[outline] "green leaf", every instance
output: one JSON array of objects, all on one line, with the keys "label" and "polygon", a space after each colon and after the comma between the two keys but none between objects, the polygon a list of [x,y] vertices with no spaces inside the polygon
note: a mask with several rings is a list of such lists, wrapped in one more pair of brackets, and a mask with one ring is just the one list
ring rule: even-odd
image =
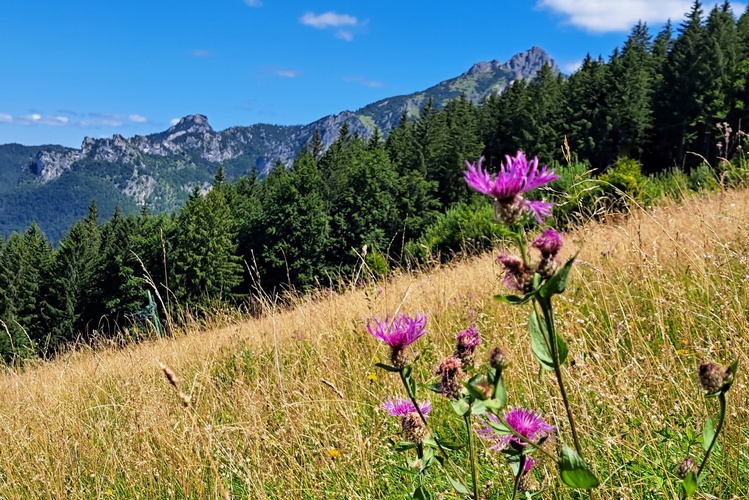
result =
[{"label": "green leaf", "polygon": [[470,412],[471,408],[465,400],[461,399],[456,401],[451,401],[451,405],[454,412],[459,416],[463,416]]},{"label": "green leaf", "polygon": [[400,372],[401,370],[402,369],[393,366],[382,363],[375,363],[375,367],[376,366],[385,370],[389,372]]},{"label": "green leaf", "polygon": [[706,453],[715,436],[715,432],[714,425],[712,419],[708,417],[703,427],[702,434],[702,448]]},{"label": "green leaf", "polygon": [[486,413],[487,409],[485,404],[485,400],[478,399],[473,401],[471,405],[471,413],[475,415],[481,415],[485,413]]},{"label": "green leaf", "polygon": [[[544,369],[551,371],[555,368],[545,327],[541,324],[535,310],[530,315],[529,323],[530,329],[532,351],[539,362]],[[562,337],[556,333],[557,352],[560,365],[566,360],[568,353],[568,346]]]},{"label": "green leaf", "polygon": [[422,485],[419,485],[414,491],[412,495],[413,498],[419,500],[433,500],[434,497],[433,494]]},{"label": "green leaf", "polygon": [[441,385],[438,383],[435,383],[431,384],[424,384],[423,387],[427,389],[436,393],[441,394],[442,390],[441,389]]},{"label": "green leaf", "polygon": [[563,483],[575,489],[592,489],[598,486],[600,483],[588,464],[578,455],[576,451],[566,445],[563,445],[558,464],[560,471],[560,475]]},{"label": "green leaf", "polygon": [[690,470],[682,481],[682,485],[684,492],[686,498],[690,498],[693,496],[697,489],[698,484],[695,472]]},{"label": "green leaf", "polygon": [[503,409],[507,404],[507,400],[508,396],[505,388],[503,380],[500,378],[494,389],[494,400],[496,400],[498,404],[498,410]]},{"label": "green leaf", "polygon": [[539,290],[539,295],[543,298],[548,298],[556,294],[560,294],[565,291],[569,273],[578,255],[576,254],[566,262],[564,266],[547,281]]},{"label": "green leaf", "polygon": [[393,445],[393,449],[398,452],[401,452],[409,450],[417,447],[417,444],[409,441],[403,441],[396,443]]},{"label": "green leaf", "polygon": [[531,292],[521,297],[514,295],[494,295],[494,299],[506,304],[513,305],[521,305],[526,303],[530,301],[534,296],[536,292]]},{"label": "green leaf", "polygon": [[461,449],[465,447],[465,443],[440,439],[437,439],[438,442],[443,448],[451,450],[456,450]]},{"label": "green leaf", "polygon": [[466,486],[464,485],[459,481],[454,479],[448,475],[447,477],[452,486],[455,490],[458,493],[464,495],[470,495],[470,493]]},{"label": "green leaf", "polygon": [[529,322],[532,350],[535,356],[543,368],[550,371],[554,370],[554,364],[547,338],[545,331],[539,322],[538,316],[534,310],[530,315]]}]

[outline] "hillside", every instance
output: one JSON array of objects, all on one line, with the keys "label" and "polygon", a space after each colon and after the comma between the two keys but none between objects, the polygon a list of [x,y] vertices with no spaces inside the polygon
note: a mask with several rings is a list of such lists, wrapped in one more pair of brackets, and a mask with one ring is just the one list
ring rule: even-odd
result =
[{"label": "hillside", "polygon": [[450,100],[463,95],[477,103],[490,94],[503,91],[513,80],[532,79],[546,62],[557,71],[554,61],[540,48],[534,47],[504,62],[494,61],[477,63],[464,73],[424,90],[375,102],[356,111],[346,111],[324,117],[307,125],[283,126],[264,124],[232,127],[222,131],[213,130],[206,116],[200,114],[188,115],[167,130],[150,135],[127,138],[117,134],[105,139],[84,138],[80,150],[51,145],[35,147],[12,145],[0,146],[0,175],[2,200],[0,204],[0,237],[7,237],[13,231],[23,231],[35,220],[51,240],[57,242],[74,222],[86,215],[89,202],[95,198],[102,213],[109,217],[117,203],[126,215],[146,204],[153,212],[174,212],[182,206],[195,185],[207,190],[221,164],[229,181],[257,172],[263,178],[278,159],[287,165],[318,130],[324,150],[335,140],[344,123],[353,134],[368,138],[376,127],[385,135],[397,124],[404,111],[415,117],[428,99],[432,98],[435,108],[441,108]]},{"label": "hillside", "polygon": [[[398,439],[399,425],[377,407],[386,397],[403,393],[397,378],[373,367],[388,354],[365,331],[363,320],[397,310],[429,313],[428,334],[419,341],[419,376],[429,380],[434,364],[451,351],[455,333],[473,319],[484,337],[483,351],[499,344],[512,362],[507,374],[510,403],[537,409],[562,429],[562,441],[570,440],[552,378],[538,382],[538,368],[528,347],[526,324],[528,309],[500,304],[491,298],[503,289],[491,254],[419,274],[407,274],[341,294],[323,292],[297,300],[293,310],[273,312],[270,303],[264,316],[252,320],[224,318],[224,326],[199,327],[177,338],[93,352],[86,349],[49,362],[37,361],[24,370],[5,370],[0,379],[0,472],[0,497],[9,498],[217,498],[214,477],[198,432],[207,440],[225,487],[238,498],[402,498],[407,490],[397,465],[403,464],[386,440]],[[745,235],[749,227],[749,190],[713,194],[632,214],[617,224],[588,224],[565,237],[567,255],[581,251],[557,314],[571,352],[565,372],[595,470],[604,480],[596,499],[679,498],[679,485],[672,470],[687,453],[688,433],[698,432],[707,416],[716,414],[716,404],[702,398],[695,373],[701,360],[738,361],[742,369],[729,397],[729,417],[720,441],[723,449],[711,459],[704,489],[719,498],[743,498],[749,477],[746,427],[749,395],[744,369],[749,362],[749,296],[746,283],[749,265]],[[198,418],[193,423],[159,369],[163,362],[176,372]],[[502,458],[495,459],[496,470],[481,470],[481,480],[491,480],[502,498],[508,498],[510,473]],[[578,498],[557,483],[553,464],[541,463],[536,478],[560,499]],[[449,404],[433,395],[435,425],[450,413]],[[438,492],[451,490],[441,474],[434,474]]]}]

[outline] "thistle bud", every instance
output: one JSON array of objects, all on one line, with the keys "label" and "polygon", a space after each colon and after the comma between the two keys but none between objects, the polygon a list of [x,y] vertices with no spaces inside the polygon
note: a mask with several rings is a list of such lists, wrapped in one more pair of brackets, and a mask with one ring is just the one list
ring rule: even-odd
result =
[{"label": "thistle bud", "polygon": [[677,468],[676,472],[679,477],[683,479],[687,476],[689,472],[697,473],[697,468],[695,463],[693,459],[687,457],[681,462]]},{"label": "thistle bud", "polygon": [[402,417],[401,423],[402,427],[402,433],[405,440],[417,443],[421,443],[428,433],[428,430],[421,417],[415,412],[411,412]]},{"label": "thistle bud", "polygon": [[489,357],[489,363],[491,367],[497,370],[502,370],[507,367],[507,360],[505,355],[503,351],[500,347],[494,347],[491,351]]},{"label": "thistle bud", "polygon": [[723,366],[713,362],[702,362],[699,368],[699,378],[702,388],[708,393],[715,393],[721,390],[727,383],[731,381],[732,373],[729,367]]},{"label": "thistle bud", "polygon": [[443,360],[437,368],[436,373],[441,376],[441,391],[444,396],[453,399],[457,399],[462,389],[461,379],[465,376],[462,367],[462,362],[457,356],[449,356]]}]

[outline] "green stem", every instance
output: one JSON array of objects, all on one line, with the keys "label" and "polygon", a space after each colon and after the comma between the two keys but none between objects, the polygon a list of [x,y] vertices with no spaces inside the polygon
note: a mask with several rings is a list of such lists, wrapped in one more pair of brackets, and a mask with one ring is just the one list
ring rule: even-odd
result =
[{"label": "green stem", "polygon": [[515,478],[512,497],[512,500],[515,500],[517,492],[519,488],[520,481],[523,474],[527,458],[525,454],[520,455],[520,459],[518,472]]},{"label": "green stem", "polygon": [[721,392],[717,395],[720,403],[720,410],[718,424],[715,430],[713,438],[705,454],[705,456],[697,472],[696,477],[699,478],[710,456],[712,450],[714,446],[717,441],[718,436],[723,426],[725,418],[726,406],[726,402],[725,393]]},{"label": "green stem", "polygon": [[523,261],[526,266],[529,266],[530,262],[524,237],[525,233],[522,225],[518,225],[513,228],[512,232],[521,255]]},{"label": "green stem", "polygon": [[474,500],[479,500],[478,489],[478,479],[474,446],[473,447],[472,431],[470,423],[470,414],[465,414],[464,419],[466,428],[468,449],[469,449],[469,456],[472,480],[473,496]]},{"label": "green stem", "polygon": [[583,458],[582,450],[576,428],[574,417],[570,407],[569,400],[564,383],[559,360],[558,346],[556,339],[556,333],[554,325],[553,311],[550,298],[539,298],[537,298],[545,320],[549,342],[550,349],[554,366],[554,370],[569,422],[575,448],[578,455]]}]

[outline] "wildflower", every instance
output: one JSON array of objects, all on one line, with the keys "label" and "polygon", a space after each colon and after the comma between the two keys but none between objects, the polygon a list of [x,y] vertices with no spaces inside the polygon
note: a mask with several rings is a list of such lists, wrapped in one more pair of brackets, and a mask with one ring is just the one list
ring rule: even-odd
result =
[{"label": "wildflower", "polygon": [[503,351],[500,347],[496,347],[491,350],[489,357],[489,363],[491,367],[497,370],[501,370],[507,367],[507,360],[505,355]]},{"label": "wildflower", "polygon": [[339,457],[340,455],[340,450],[334,447],[332,447],[328,449],[328,454],[331,459],[335,459]]},{"label": "wildflower", "polygon": [[[411,401],[407,399],[389,397],[385,402],[381,404],[381,408],[385,410],[390,416],[398,417],[402,417],[410,413],[416,413],[417,409]],[[426,417],[432,408],[431,402],[427,400],[419,404],[419,411]]]},{"label": "wildflower", "polygon": [[529,162],[522,151],[518,151],[515,157],[506,156],[506,162],[502,164],[496,176],[489,173],[482,168],[483,157],[473,164],[466,162],[468,170],[464,173],[466,182],[474,189],[495,199],[495,217],[507,223],[516,223],[520,220],[524,213],[531,212],[541,225],[543,217],[551,216],[552,203],[540,201],[533,201],[525,199],[522,194],[557,179],[558,175],[544,166],[539,169],[537,157]]},{"label": "wildflower", "polygon": [[547,229],[533,242],[532,246],[540,251],[543,259],[556,257],[562,247],[562,240],[560,234],[552,229]]},{"label": "wildflower", "polygon": [[409,400],[400,398],[396,399],[389,397],[381,406],[390,416],[401,417],[401,424],[402,434],[405,440],[417,443],[421,443],[428,433],[428,429],[422,417],[426,417],[432,408],[431,402],[427,401],[420,403],[417,411],[416,406]]},{"label": "wildflower", "polygon": [[687,457],[680,463],[676,470],[678,476],[683,479],[687,476],[689,472],[697,472],[697,468],[696,464],[693,459]]},{"label": "wildflower", "polygon": [[[495,442],[489,448],[496,450],[503,450],[509,445],[518,450],[522,450],[527,445],[526,441],[538,442],[541,438],[551,437],[556,432],[556,428],[547,423],[542,419],[541,415],[529,410],[521,408],[514,409],[510,408],[504,413],[504,420],[509,427],[516,433],[526,439],[522,440],[512,434],[499,435],[489,424],[484,428],[477,430],[477,434],[481,437]],[[492,414],[488,414],[488,418],[494,422],[499,424],[499,418]]]},{"label": "wildflower", "polygon": [[553,275],[556,271],[558,267],[558,263],[556,257],[561,249],[562,245],[562,240],[560,234],[551,229],[547,229],[533,242],[532,246],[541,252],[541,260],[538,264],[537,271],[541,276],[547,278]]},{"label": "wildflower", "polygon": [[702,362],[699,368],[699,377],[702,388],[708,393],[715,393],[722,390],[725,386],[731,382],[733,376],[730,367],[723,366],[713,362]]},{"label": "wildflower", "polygon": [[451,355],[442,361],[435,371],[441,378],[440,385],[442,394],[447,397],[453,399],[457,399],[462,389],[461,379],[463,378],[464,373],[462,369],[462,362],[458,357]]},{"label": "wildflower", "polygon": [[462,367],[466,368],[473,365],[474,361],[476,347],[481,343],[481,335],[474,327],[472,323],[467,330],[459,332],[456,337],[457,343],[456,349],[454,355],[460,359],[462,363]]},{"label": "wildflower", "polygon": [[501,254],[495,259],[505,267],[505,273],[503,281],[506,287],[511,290],[515,290],[524,293],[531,291],[533,281],[534,271],[524,263],[522,259],[516,256]]},{"label": "wildflower", "polygon": [[417,314],[412,318],[404,314],[399,314],[391,319],[389,315],[383,320],[375,318],[367,322],[367,329],[374,337],[384,342],[391,347],[391,361],[394,366],[401,368],[407,364],[406,348],[425,333],[425,327],[427,319],[425,315]]}]

